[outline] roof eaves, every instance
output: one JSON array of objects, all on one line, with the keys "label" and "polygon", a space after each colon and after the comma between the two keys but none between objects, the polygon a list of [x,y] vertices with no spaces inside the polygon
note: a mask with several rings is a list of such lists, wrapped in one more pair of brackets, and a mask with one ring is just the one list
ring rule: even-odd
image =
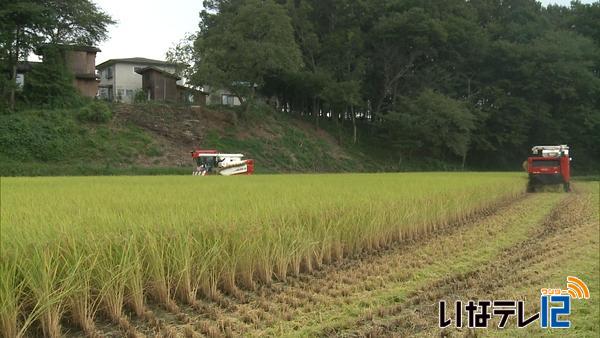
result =
[{"label": "roof eaves", "polygon": [[169,72],[168,72],[156,67],[152,66],[149,66],[135,71],[136,73],[141,74],[145,73],[146,71],[151,70],[158,72],[166,76],[175,78],[178,80],[182,78],[177,75]]},{"label": "roof eaves", "polygon": [[155,65],[166,65],[175,66],[176,64],[171,62],[159,60],[148,59],[146,58],[136,57],[132,58],[110,59],[104,62],[97,65],[95,69],[99,69],[107,67],[113,64],[120,63],[140,64]]}]

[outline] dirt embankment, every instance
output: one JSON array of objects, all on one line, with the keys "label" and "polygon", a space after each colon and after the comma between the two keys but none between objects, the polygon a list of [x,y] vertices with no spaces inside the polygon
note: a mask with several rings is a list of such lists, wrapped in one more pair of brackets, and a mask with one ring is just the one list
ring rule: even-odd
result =
[{"label": "dirt embankment", "polygon": [[189,152],[203,143],[208,132],[212,130],[219,133],[234,127],[235,120],[231,113],[224,112],[219,113],[200,107],[176,107],[165,105],[146,105],[142,106],[130,105],[116,105],[114,115],[114,123],[118,125],[132,125],[149,133],[160,146],[162,155],[151,158],[140,156],[137,160],[138,164],[144,165],[175,166],[190,165]]},{"label": "dirt embankment", "polygon": [[134,160],[135,164],[145,167],[161,166],[168,167],[191,166],[189,154],[192,149],[218,147],[220,151],[231,152],[243,152],[248,156],[261,159],[259,165],[268,166],[270,171],[309,171],[313,168],[309,161],[317,161],[322,165],[329,165],[333,168],[321,168],[325,171],[340,169],[347,161],[354,162],[354,170],[360,170],[361,159],[356,159],[339,145],[334,137],[322,129],[316,130],[313,125],[303,121],[290,118],[277,118],[267,115],[259,119],[246,120],[238,118],[235,112],[209,109],[205,107],[180,107],[165,105],[127,105],[121,104],[114,107],[113,127],[132,126],[140,129],[149,135],[160,150],[160,154],[149,156],[141,154]]}]

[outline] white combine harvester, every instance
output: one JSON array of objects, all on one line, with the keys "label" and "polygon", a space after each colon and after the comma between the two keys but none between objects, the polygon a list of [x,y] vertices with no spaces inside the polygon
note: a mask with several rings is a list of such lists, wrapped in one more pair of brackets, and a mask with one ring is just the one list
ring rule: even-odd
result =
[{"label": "white combine harvester", "polygon": [[243,154],[230,154],[220,153],[216,150],[196,150],[191,152],[193,158],[196,164],[196,169],[192,174],[202,176],[216,174],[225,176],[240,175],[251,175],[254,171],[254,160],[250,159],[245,160]]}]

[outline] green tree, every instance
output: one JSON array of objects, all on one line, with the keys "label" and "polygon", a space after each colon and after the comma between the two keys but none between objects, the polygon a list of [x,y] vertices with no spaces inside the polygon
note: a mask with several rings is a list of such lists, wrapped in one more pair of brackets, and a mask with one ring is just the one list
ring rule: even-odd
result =
[{"label": "green tree", "polygon": [[42,44],[85,44],[92,45],[106,38],[107,27],[114,22],[110,17],[89,0],[15,0],[0,2],[0,63],[0,69],[10,69],[10,73],[8,89],[10,106],[14,109],[15,99],[15,88],[14,83],[16,76],[16,69],[19,61],[26,60],[31,52]]},{"label": "green tree", "polygon": [[50,25],[45,26],[43,33],[48,43],[59,44],[70,44],[93,45],[107,38],[107,31],[109,26],[116,23],[111,17],[101,9],[91,0],[44,0],[43,4],[49,10],[52,21]]},{"label": "green tree", "polygon": [[338,135],[338,143],[341,143],[341,132],[339,120],[343,119],[347,115],[349,115],[353,123],[353,137],[352,142],[357,144],[357,133],[355,107],[361,103],[360,88],[360,84],[356,81],[342,81],[338,82],[330,80],[322,90],[321,98],[326,102],[326,106],[329,110],[331,114],[335,115]]},{"label": "green tree", "polygon": [[[390,132],[396,139],[395,146],[402,150],[406,154],[427,154],[434,157],[448,160],[455,156],[462,158],[466,156],[471,140],[471,133],[475,127],[475,117],[464,102],[453,99],[439,93],[426,89],[414,98],[402,98],[401,112],[391,112],[384,117],[389,124]],[[446,156],[448,152],[451,156]]]},{"label": "green tree", "polygon": [[44,49],[44,62],[34,67],[27,75],[27,80],[23,91],[23,95],[28,104],[32,104],[38,107],[55,108],[61,108],[74,106],[81,102],[81,99],[73,85],[73,78],[68,69],[65,62],[65,49],[58,46],[47,45]]},{"label": "green tree", "polygon": [[195,44],[195,49],[200,58],[196,64],[196,71],[192,79],[193,83],[197,85],[208,85],[212,87],[229,89],[243,101],[253,101],[256,91],[264,86],[267,76],[297,70],[301,67],[301,58],[299,50],[294,38],[294,34],[290,19],[284,7],[271,0],[248,0],[233,9],[223,6],[217,14],[203,13],[204,22]]},{"label": "green tree", "polygon": [[377,22],[373,32],[374,49],[375,53],[371,59],[379,66],[374,69],[378,79],[374,94],[374,113],[377,114],[385,109],[386,104],[392,108],[397,103],[396,99],[402,94],[400,82],[408,76],[414,74],[417,63],[433,59],[437,53],[437,47],[447,40],[447,34],[440,20],[432,15],[428,10],[419,4],[409,8],[405,8],[411,2],[391,2],[385,13]]},{"label": "green tree", "polygon": [[[576,159],[576,165],[593,169],[600,157],[600,122],[598,81],[600,77],[600,66],[598,25],[600,2],[589,4],[573,1],[570,6],[542,6],[537,0],[390,0],[368,1],[334,0],[287,0],[251,2],[253,8],[241,10],[248,2],[240,0],[205,0],[196,48],[194,76],[198,76],[198,83],[216,83],[234,90],[239,84],[241,96],[250,98],[251,84],[258,84],[260,94],[276,98],[282,111],[304,118],[312,115],[318,128],[320,117],[335,122],[340,139],[345,121],[352,121],[354,143],[361,128],[368,128],[368,136],[384,147],[390,145],[408,157],[447,162],[461,161],[475,167],[502,168],[518,168],[533,143],[570,143],[575,155],[580,151],[588,155]],[[282,20],[291,22],[292,36],[301,54],[273,55],[275,47],[256,54],[249,46],[258,46],[252,33],[261,31],[252,21],[259,16],[262,24]],[[265,63],[283,64],[286,58],[299,66],[266,70]],[[362,123],[356,123],[357,116],[363,117]],[[292,42],[288,26],[286,36]],[[270,15],[280,19],[264,19]],[[253,13],[250,19],[242,14]],[[277,11],[267,9],[277,5]]]},{"label": "green tree", "polygon": [[[480,162],[488,162],[507,167],[528,155],[530,145],[568,143],[574,148],[589,154],[600,153],[595,138],[598,133],[598,109],[600,93],[598,89],[598,75],[594,65],[600,59],[597,45],[573,31],[562,30],[549,24],[543,30],[524,35],[517,34],[518,39],[508,35],[491,41],[484,57],[484,65],[476,80],[482,90],[477,92],[474,99],[484,116],[473,137],[476,156]],[[578,163],[591,167],[590,157],[586,156]],[[540,22],[553,22],[557,19],[550,17],[548,21],[535,19]],[[529,33],[530,23],[526,23],[524,31]],[[512,31],[519,31],[512,22]],[[536,9],[531,15],[541,15]],[[563,8],[563,15],[570,12]],[[557,12],[552,12],[547,15],[555,16]],[[493,155],[502,151],[502,156]]]},{"label": "green tree", "polygon": [[570,7],[566,7],[558,5],[549,5],[546,10],[546,15],[553,26],[576,32],[584,36],[586,36],[594,40],[596,44],[600,44],[600,0],[593,3],[585,4],[580,1],[571,1]]},{"label": "green tree", "polygon": [[195,54],[194,43],[196,39],[196,34],[187,34],[184,38],[175,43],[166,53],[166,60],[176,65],[176,70],[177,74],[187,80],[192,77],[196,60],[200,59],[199,55]]},{"label": "green tree", "polygon": [[10,75],[7,81],[3,81],[0,85],[3,85],[2,91],[3,97],[8,96],[9,106],[14,110],[16,89],[15,84],[17,72],[17,67],[19,60],[25,60],[36,44],[41,43],[44,39],[42,32],[50,23],[50,11],[39,1],[15,0],[17,1],[3,1],[0,5],[0,70],[9,70]]}]

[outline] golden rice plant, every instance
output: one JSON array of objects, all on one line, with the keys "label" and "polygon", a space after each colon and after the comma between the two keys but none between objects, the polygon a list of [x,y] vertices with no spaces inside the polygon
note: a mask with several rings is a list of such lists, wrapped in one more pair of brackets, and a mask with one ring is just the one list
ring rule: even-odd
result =
[{"label": "golden rice plant", "polygon": [[61,336],[61,319],[67,318],[90,336],[94,336],[97,313],[101,312],[128,332],[135,332],[124,313],[144,316],[148,299],[158,302],[170,311],[177,311],[177,301],[194,305],[199,302],[219,299],[221,291],[241,298],[240,288],[253,290],[257,284],[267,285],[275,280],[285,282],[289,275],[308,273],[334,261],[382,249],[400,241],[424,236],[440,227],[462,221],[524,192],[524,176],[510,173],[407,173],[397,174],[280,175],[244,177],[93,177],[1,178],[0,295],[0,335],[8,337],[30,335]]}]

